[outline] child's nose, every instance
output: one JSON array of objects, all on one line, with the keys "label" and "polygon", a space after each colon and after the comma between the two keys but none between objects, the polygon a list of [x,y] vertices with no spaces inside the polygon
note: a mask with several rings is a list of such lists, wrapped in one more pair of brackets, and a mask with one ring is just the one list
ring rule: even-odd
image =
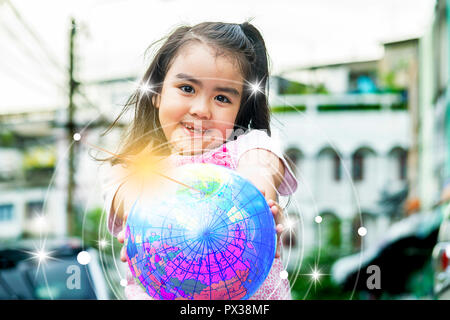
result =
[{"label": "child's nose", "polygon": [[207,120],[211,118],[211,112],[209,104],[207,100],[205,99],[196,99],[191,107],[189,111],[192,116],[195,116],[201,119],[205,119]]}]

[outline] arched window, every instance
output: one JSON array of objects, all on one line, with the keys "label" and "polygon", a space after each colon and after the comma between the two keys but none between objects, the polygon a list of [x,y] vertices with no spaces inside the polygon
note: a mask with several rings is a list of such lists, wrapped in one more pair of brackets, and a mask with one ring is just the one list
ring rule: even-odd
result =
[{"label": "arched window", "polygon": [[338,154],[335,150],[330,147],[326,147],[319,152],[318,157],[320,165],[319,170],[325,172],[330,175],[328,176],[335,181],[340,181],[342,177],[341,168],[341,160]]},{"label": "arched window", "polygon": [[406,180],[407,174],[407,151],[404,149],[400,147],[394,147],[389,153],[389,157],[393,166],[394,166],[393,174],[395,174],[396,179],[401,180]]},{"label": "arched window", "polygon": [[358,233],[358,229],[362,226],[361,220],[363,219],[361,218],[358,213],[353,219],[352,228],[351,240],[354,252],[355,251],[360,251],[361,249],[361,243],[362,245],[361,237]]},{"label": "arched window", "polygon": [[336,152],[334,152],[333,159],[333,176],[335,181],[340,181],[342,176],[341,171],[341,160],[339,156]]},{"label": "arched window", "polygon": [[300,166],[301,159],[303,158],[303,154],[298,148],[294,147],[289,147],[285,152],[285,154],[286,158],[291,166],[291,167],[295,174],[296,173],[298,172],[298,169]]},{"label": "arched window", "polygon": [[353,249],[356,251],[360,251],[362,248],[362,236],[358,232],[359,228],[362,227],[366,228],[367,234],[363,236],[365,240],[366,245],[369,238],[373,238],[373,232],[375,232],[376,218],[374,214],[367,212],[362,212],[361,215],[358,214],[354,217],[353,222],[352,233],[351,238],[352,236]]},{"label": "arched window", "polygon": [[365,179],[367,175],[367,158],[368,158],[375,155],[375,153],[372,149],[368,148],[360,148],[353,153],[352,158],[352,177],[354,181],[361,181]]},{"label": "arched window", "polygon": [[352,161],[352,172],[353,180],[359,181],[364,179],[364,166],[363,159],[364,161],[363,155],[361,152],[357,152],[353,154]]},{"label": "arched window", "polygon": [[341,244],[341,222],[337,215],[332,212],[324,212],[319,215],[322,217],[322,221],[320,225],[322,229],[322,244],[325,246],[335,248],[340,248]]}]

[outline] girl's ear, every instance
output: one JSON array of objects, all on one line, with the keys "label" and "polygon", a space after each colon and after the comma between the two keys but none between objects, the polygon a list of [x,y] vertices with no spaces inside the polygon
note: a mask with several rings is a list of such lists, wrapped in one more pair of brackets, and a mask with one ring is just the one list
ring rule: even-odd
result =
[{"label": "girl's ear", "polygon": [[159,107],[159,96],[158,94],[154,94],[152,97],[152,103],[154,107],[158,109]]}]

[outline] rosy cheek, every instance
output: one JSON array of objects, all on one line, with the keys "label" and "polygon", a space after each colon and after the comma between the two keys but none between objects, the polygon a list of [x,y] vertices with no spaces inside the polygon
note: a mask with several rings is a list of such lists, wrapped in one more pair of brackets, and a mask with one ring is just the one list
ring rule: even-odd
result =
[{"label": "rosy cheek", "polygon": [[221,122],[218,127],[223,133],[226,138],[232,131],[234,127],[234,119],[229,119],[231,120]]},{"label": "rosy cheek", "polygon": [[222,141],[226,140],[226,132],[220,128],[216,127],[209,129],[208,136],[215,137],[217,139],[221,139]]},{"label": "rosy cheek", "polygon": [[160,120],[168,125],[175,125],[183,119],[186,114],[186,109],[185,105],[181,104],[178,102],[173,100],[173,101],[168,100],[165,106],[161,107],[159,111],[159,114]]}]

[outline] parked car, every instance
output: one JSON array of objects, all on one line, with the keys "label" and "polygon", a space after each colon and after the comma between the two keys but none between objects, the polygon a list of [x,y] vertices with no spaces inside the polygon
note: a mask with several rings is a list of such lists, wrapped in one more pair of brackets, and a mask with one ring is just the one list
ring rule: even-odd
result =
[{"label": "parked car", "polygon": [[[392,224],[386,230],[377,243],[360,252],[338,259],[333,265],[331,271],[332,279],[346,290],[356,290],[367,293],[373,299],[383,299],[383,295],[393,296],[411,299],[416,298],[416,293],[411,291],[408,285],[414,275],[424,270],[424,266],[430,263],[433,250],[437,242],[440,227],[442,223],[442,215],[438,208],[431,210],[418,212]],[[380,267],[382,283],[380,290],[369,289],[367,285],[367,280],[370,275],[367,268],[372,265]],[[431,298],[433,288],[431,281],[428,288],[424,288],[425,294]]]},{"label": "parked car", "polygon": [[[100,267],[97,251],[93,248],[83,249],[77,239],[59,239],[57,240],[31,240],[0,244],[0,299],[108,299],[108,290],[106,286],[106,282]],[[84,250],[89,253],[90,261],[85,265],[80,264],[77,259],[78,253]],[[45,251],[49,253],[48,258],[40,261],[35,254],[41,246],[45,242]]]},{"label": "parked car", "polygon": [[445,300],[450,300],[450,200],[441,205],[441,210],[443,210],[443,220],[441,224],[438,237],[438,241],[433,251],[433,262],[435,274],[434,275],[434,293],[436,299]]}]

